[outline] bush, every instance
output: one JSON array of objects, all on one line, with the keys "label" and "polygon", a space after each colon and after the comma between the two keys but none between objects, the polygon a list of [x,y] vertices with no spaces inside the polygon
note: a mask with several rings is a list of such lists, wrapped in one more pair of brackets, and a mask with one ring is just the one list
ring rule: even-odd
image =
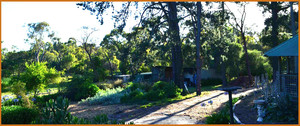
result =
[{"label": "bush", "polygon": [[[34,97],[30,98],[30,100],[34,101],[34,102],[38,107],[43,108],[41,107],[46,107],[46,102],[47,102],[52,99],[57,99],[57,97],[61,96],[65,96],[61,93],[54,93],[56,94],[51,94],[47,95]],[[36,100],[33,100],[34,99]]]},{"label": "bush", "polygon": [[1,81],[1,87],[2,93],[4,90],[8,90],[7,89],[10,85],[9,84],[9,80],[10,82],[11,78],[2,78]]},{"label": "bush", "polygon": [[230,120],[230,115],[229,117],[230,113],[229,114],[228,109],[224,109],[222,110],[218,113],[214,113],[210,116],[208,116],[205,122],[207,124],[229,124]]},{"label": "bush", "polygon": [[120,98],[122,99],[120,99],[122,103],[134,102],[138,101],[142,101],[144,98],[144,93],[141,89],[137,88],[136,90],[132,91],[131,90],[129,94],[125,94],[125,95]]},{"label": "bush", "polygon": [[2,106],[1,110],[1,114],[2,124],[29,124],[37,118],[39,114],[37,110],[14,105],[15,106]]},{"label": "bush", "polygon": [[85,99],[85,98],[94,96],[100,89],[96,86],[98,85],[93,84],[91,80],[87,78],[80,76],[75,76],[71,82],[70,81],[67,88],[66,97],[68,98],[75,101],[80,101],[81,99]]},{"label": "bush", "polygon": [[274,98],[270,100],[269,105],[268,103],[265,107],[266,109],[266,115],[264,119],[264,122],[277,123],[288,123],[297,124],[298,122],[298,106],[297,102],[290,101],[289,97],[284,97],[284,96],[282,97],[277,99],[277,100]]},{"label": "bush", "polygon": [[[254,50],[248,50],[249,59],[251,74],[254,76],[258,76],[262,74],[268,73],[269,77],[272,73],[271,72],[272,68],[270,64],[269,63],[269,59],[263,55],[262,51]],[[242,75],[247,75],[247,67],[245,65],[245,55],[243,55],[241,59],[242,63],[241,64],[241,69]]]},{"label": "bush", "polygon": [[222,84],[222,79],[216,78],[211,78],[207,79],[202,79],[201,82],[201,86],[210,86]]},{"label": "bush", "polygon": [[178,88],[174,83],[170,83],[162,81],[157,81],[159,82],[154,83],[154,85],[153,85],[151,90],[146,94],[146,99],[152,101],[158,100],[164,98],[172,98],[176,97],[180,95],[182,91],[182,89]]},{"label": "bush", "polygon": [[69,103],[68,99],[66,99],[62,97],[57,97],[57,99],[56,100],[52,99],[47,102],[46,103],[46,107],[42,112],[42,118],[37,120],[35,123],[42,124],[69,124],[72,119],[70,112],[68,112],[68,109]]},{"label": "bush", "polygon": [[120,101],[121,97],[125,95],[126,92],[127,91],[120,87],[112,89],[101,90],[94,96],[93,97],[89,97],[81,101],[80,103],[98,104],[105,104],[103,105],[111,104],[115,104],[120,103]]}]

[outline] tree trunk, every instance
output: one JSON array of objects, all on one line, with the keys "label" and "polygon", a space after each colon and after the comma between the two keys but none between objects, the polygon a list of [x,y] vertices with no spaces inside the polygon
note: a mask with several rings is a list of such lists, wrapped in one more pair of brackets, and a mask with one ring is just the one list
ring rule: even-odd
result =
[{"label": "tree trunk", "polygon": [[242,28],[241,31],[242,39],[244,46],[243,45],[244,49],[246,62],[246,64],[248,75],[249,81],[249,85],[246,86],[251,86],[252,84],[252,77],[250,67],[249,58],[247,50],[247,46],[245,36]]},{"label": "tree trunk", "polygon": [[[224,62],[221,58],[221,68],[222,80],[222,84],[223,86],[227,86],[226,72],[226,68],[225,61]],[[222,13],[221,17],[222,15],[222,19],[221,26],[222,24],[221,31],[221,39],[219,40],[223,41],[223,26],[225,22],[225,13],[224,2],[221,2]],[[224,54],[224,52],[225,51],[221,50],[222,53],[220,54]]]},{"label": "tree trunk", "polygon": [[197,95],[201,95],[201,71],[202,63],[200,55],[200,48],[201,44],[200,43],[201,27],[201,23],[200,19],[201,13],[201,2],[197,2],[197,27],[196,44],[196,71],[197,69],[196,74],[197,74],[196,79],[196,93]]},{"label": "tree trunk", "polygon": [[[172,77],[175,84],[179,86],[180,88],[184,89],[183,83],[182,68],[183,61],[182,57],[181,46],[182,45],[179,34],[179,30],[177,14],[176,2],[167,2],[169,13],[169,18],[168,20],[170,36],[172,42],[172,73],[173,77]],[[185,93],[185,90],[184,91]]]},{"label": "tree trunk", "polygon": [[105,55],[109,63],[109,66],[111,79],[113,79],[113,73],[112,64],[109,57],[107,53]]},{"label": "tree trunk", "polygon": [[[278,7],[278,3],[276,2],[271,2],[272,18],[272,24],[271,22],[272,28],[272,33],[271,38],[273,39],[271,39],[273,42],[273,47],[277,46],[278,44],[278,21],[277,23],[278,18],[278,14],[279,10],[277,9]],[[278,71],[278,66],[277,57],[272,57],[271,59],[273,71],[273,80],[276,80],[276,71]]]},{"label": "tree trunk", "polygon": [[293,36],[297,35],[296,34],[295,21],[293,11],[293,2],[290,2],[290,7],[291,21],[291,27]]}]

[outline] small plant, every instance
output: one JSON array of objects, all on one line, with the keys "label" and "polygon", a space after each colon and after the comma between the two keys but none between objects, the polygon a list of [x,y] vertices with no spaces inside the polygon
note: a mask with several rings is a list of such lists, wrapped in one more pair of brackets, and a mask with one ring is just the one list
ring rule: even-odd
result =
[{"label": "small plant", "polygon": [[2,124],[29,124],[37,118],[39,114],[38,110],[30,108],[23,107],[21,106],[14,105],[12,106],[2,106],[1,111],[1,118]]},{"label": "small plant", "polygon": [[64,97],[59,97],[55,100],[53,99],[49,100],[46,104],[46,108],[42,111],[42,118],[36,121],[35,123],[40,124],[68,124],[71,122],[72,118],[71,114],[68,111],[69,102],[68,99],[62,98]]},{"label": "small plant", "polygon": [[230,115],[228,111],[228,109],[224,109],[219,112],[217,113],[214,113],[210,116],[208,116],[205,122],[207,124],[229,124],[230,120],[230,116],[228,115]]}]

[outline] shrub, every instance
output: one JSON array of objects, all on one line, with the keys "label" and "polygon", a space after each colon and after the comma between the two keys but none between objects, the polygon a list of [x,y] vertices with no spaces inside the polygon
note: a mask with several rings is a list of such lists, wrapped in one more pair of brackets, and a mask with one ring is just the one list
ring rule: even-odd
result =
[{"label": "shrub", "polygon": [[2,92],[7,89],[10,85],[9,84],[9,80],[10,82],[11,78],[2,78],[1,81],[1,88]]},{"label": "shrub", "polygon": [[[262,51],[254,50],[248,50],[249,59],[250,63],[250,67],[251,73],[253,76],[258,76],[262,74],[268,73],[269,77],[270,76],[272,68],[267,57],[263,56],[263,55]],[[241,63],[242,61],[240,68],[241,66],[241,71],[243,75],[247,75],[247,67],[245,65],[245,54],[244,54],[241,59]]]},{"label": "shrub", "polygon": [[222,79],[216,78],[211,78],[207,79],[202,79],[201,82],[201,86],[210,86],[222,84]]},{"label": "shrub", "polygon": [[29,63],[25,63],[26,68],[25,72],[22,73],[20,79],[21,77],[22,82],[26,83],[26,86],[25,86],[28,91],[31,91],[44,88],[46,83],[54,82],[58,82],[60,79],[60,75],[61,73],[57,71],[53,68],[47,68],[46,64],[48,63],[46,62],[36,62],[38,63],[33,63],[29,65],[27,64]]},{"label": "shrub", "polygon": [[39,112],[35,109],[28,108],[14,105],[12,106],[2,106],[1,111],[1,115],[2,123],[5,124],[29,124],[38,117]]},{"label": "shrub", "polygon": [[153,84],[155,85],[153,85],[151,90],[146,94],[146,99],[152,101],[158,100],[164,98],[172,98],[176,97],[180,95],[182,91],[183,90],[179,88],[173,83],[171,83],[160,81],[157,82]]},{"label": "shrub", "polygon": [[47,102],[46,103],[46,107],[42,112],[42,118],[37,120],[35,123],[42,124],[69,124],[72,119],[72,117],[70,113],[68,112],[69,100],[62,97],[57,97],[57,99],[56,100],[52,99]]},{"label": "shrub", "polygon": [[75,76],[71,82],[69,82],[67,89],[66,96],[70,99],[76,101],[78,101],[85,98],[94,96],[100,89],[94,84],[91,83],[93,82],[89,79],[81,76]]},{"label": "shrub", "polygon": [[269,104],[266,105],[266,115],[264,121],[264,122],[279,123],[290,123],[297,124],[298,122],[298,104],[295,102],[290,101],[289,97],[284,97],[284,96],[282,97],[277,99],[277,100],[274,98],[270,100]]},{"label": "shrub", "polygon": [[228,109],[224,109],[222,110],[218,113],[214,113],[210,116],[208,116],[205,122],[207,124],[229,124],[230,120],[230,115],[229,117],[230,113],[229,114]]},{"label": "shrub", "polygon": [[[46,102],[47,102],[52,99],[57,99],[57,97],[62,96],[64,95],[61,93],[54,93],[56,94],[51,94],[47,95],[34,97],[30,98],[30,100],[34,101],[34,102],[38,107],[43,108],[41,107],[46,107]],[[36,100],[33,100],[34,99]]]},{"label": "shrub", "polygon": [[127,91],[120,87],[112,89],[101,90],[94,96],[93,97],[89,97],[81,101],[80,103],[86,103],[86,102],[90,104],[105,104],[103,105],[111,104],[115,104],[120,103],[120,99],[126,92]]},{"label": "shrub", "polygon": [[144,96],[144,92],[140,89],[139,88],[133,91],[129,91],[131,92],[128,94],[124,94],[124,96],[122,96],[120,100],[122,101],[120,102],[126,103],[130,102],[134,102],[143,100]]}]

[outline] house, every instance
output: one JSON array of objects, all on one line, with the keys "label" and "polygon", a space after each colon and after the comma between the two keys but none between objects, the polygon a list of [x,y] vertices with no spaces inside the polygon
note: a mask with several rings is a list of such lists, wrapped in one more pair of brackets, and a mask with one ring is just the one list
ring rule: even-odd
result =
[{"label": "house", "polygon": [[[292,99],[298,99],[298,35],[297,35],[292,38],[271,49],[265,53],[263,54],[269,57],[278,57],[278,69],[276,70],[277,72],[277,79],[272,81],[274,82],[272,83],[279,83],[280,91],[285,93],[289,95]],[[282,57],[284,57],[287,59],[286,62],[280,62]],[[282,63],[286,63],[286,67],[282,68],[280,68],[280,67]]]},{"label": "house", "polygon": [[114,75],[114,78],[120,79],[124,82],[128,82],[131,76],[129,75]]},{"label": "house", "polygon": [[135,82],[148,81],[148,82],[153,80],[151,80],[152,78],[152,72],[143,72],[145,73],[140,73],[136,75]]},{"label": "house", "polygon": [[[152,68],[152,80],[155,81],[160,81],[158,80],[167,81],[171,81],[172,79],[172,67],[158,66],[156,66]],[[184,81],[187,82],[188,85],[190,85],[194,84],[196,71],[196,68],[183,68],[183,71]],[[201,72],[201,79],[216,78],[220,78],[221,80],[222,76],[221,75],[216,73],[214,69],[207,69],[209,70],[202,69]]]}]

